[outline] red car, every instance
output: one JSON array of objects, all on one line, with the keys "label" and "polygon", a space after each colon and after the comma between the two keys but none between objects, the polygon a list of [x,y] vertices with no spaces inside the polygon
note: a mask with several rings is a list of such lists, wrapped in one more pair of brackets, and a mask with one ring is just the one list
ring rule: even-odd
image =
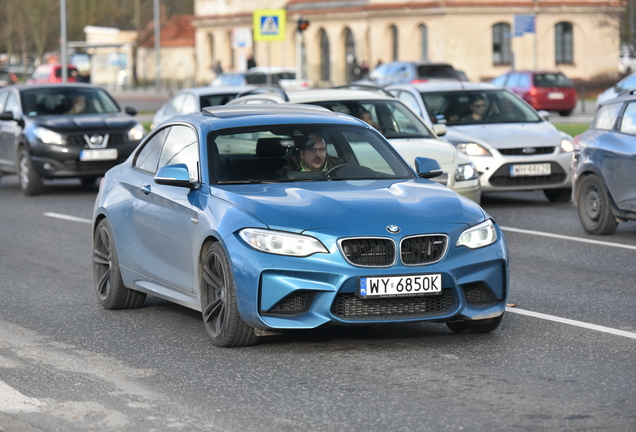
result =
[{"label": "red car", "polygon": [[[62,68],[60,64],[47,63],[38,66],[32,76],[25,82],[29,84],[58,83],[62,83]],[[76,67],[72,65],[67,65],[67,82],[76,82],[76,78],[78,73]]]},{"label": "red car", "polygon": [[509,72],[494,79],[492,83],[504,86],[508,88],[520,96],[536,110],[558,111],[561,116],[567,116],[571,114],[575,107],[577,102],[577,92],[572,82],[562,72],[548,71],[522,71],[517,70]]}]

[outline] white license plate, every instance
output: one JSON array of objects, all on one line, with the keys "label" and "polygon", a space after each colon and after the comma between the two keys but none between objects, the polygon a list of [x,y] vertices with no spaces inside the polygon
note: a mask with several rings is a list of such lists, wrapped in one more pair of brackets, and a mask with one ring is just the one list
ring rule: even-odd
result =
[{"label": "white license plate", "polygon": [[93,161],[116,160],[118,157],[118,149],[92,149],[90,150],[82,150],[80,153],[80,161]]},{"label": "white license plate", "polygon": [[564,99],[565,96],[564,93],[560,92],[551,92],[546,96],[551,100],[560,100]]},{"label": "white license plate", "polygon": [[525,176],[543,176],[551,174],[551,167],[550,163],[542,163],[540,164],[532,164],[514,165],[510,166],[510,177]]},{"label": "white license plate", "polygon": [[441,274],[427,274],[425,275],[391,276],[392,277],[368,277],[359,279],[359,286],[358,293],[361,298],[379,297],[386,297],[409,296],[425,294],[440,294],[442,290],[442,278]]}]

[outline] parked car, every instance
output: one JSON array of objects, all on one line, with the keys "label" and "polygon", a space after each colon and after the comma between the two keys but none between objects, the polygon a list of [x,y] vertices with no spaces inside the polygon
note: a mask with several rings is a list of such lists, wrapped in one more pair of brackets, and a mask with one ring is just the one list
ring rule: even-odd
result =
[{"label": "parked car", "polygon": [[[571,198],[571,166],[573,147],[572,138],[562,134],[546,119],[548,112],[542,112],[543,117],[517,95],[505,88],[491,84],[450,81],[440,81],[419,84],[388,86],[388,90],[409,106],[430,125],[445,123],[449,131],[443,137],[472,158],[480,175],[482,192],[511,191],[541,189],[550,201],[565,201]],[[471,117],[471,105],[482,111],[480,120]]]},{"label": "parked car", "polygon": [[620,56],[618,65],[618,69],[619,73],[624,74],[631,74],[636,71],[636,54],[628,51],[624,51]]},{"label": "parked car", "polygon": [[514,70],[495,78],[492,82],[493,84],[500,85],[508,88],[520,96],[536,110],[557,111],[562,116],[569,116],[577,105],[577,93],[573,83],[562,72],[554,71],[536,71]]},{"label": "parked car", "polygon": [[462,72],[455,69],[452,65],[444,63],[418,62],[411,62],[395,61],[393,62],[383,63],[374,69],[369,75],[367,79],[356,81],[356,83],[366,83],[381,86],[393,84],[427,82],[425,81],[440,79],[449,79],[466,80],[466,75]]},{"label": "parked car", "polygon": [[[507,246],[500,228],[477,204],[426,178],[438,175],[439,165],[432,159],[418,158],[416,175],[379,132],[352,117],[317,107],[292,104],[264,105],[211,106],[200,113],[177,116],[153,130],[128,160],[107,172],[96,198],[93,215],[93,273],[98,302],[107,309],[140,307],[148,293],[202,312],[204,327],[215,346],[250,346],[263,336],[278,334],[284,330],[316,328],[327,325],[374,325],[402,322],[444,322],[455,333],[481,333],[493,331],[501,322],[506,307],[509,265]],[[275,173],[295,151],[327,155],[313,150],[319,144],[341,162],[325,171],[290,171],[281,176]]]},{"label": "parked car", "polygon": [[42,179],[78,178],[85,184],[90,184],[112,167],[124,161],[139,143],[145,132],[143,126],[131,116],[136,114],[135,108],[127,107],[123,110],[111,95],[101,88],[85,84],[40,84],[36,85],[15,85],[0,89],[0,175],[18,174],[23,194],[34,195],[42,192]]},{"label": "parked car", "polygon": [[[31,77],[26,82],[26,84],[35,84],[58,83],[62,83],[62,66],[59,64],[47,64],[49,63],[37,66]],[[78,75],[77,68],[73,65],[67,65],[67,82],[71,83],[76,82],[76,78]]]},{"label": "parked car", "polygon": [[611,99],[616,97],[622,93],[628,92],[632,90],[636,90],[636,72],[629,75],[622,79],[616,84],[600,93],[597,97],[596,102],[596,110],[602,104],[607,101]]},{"label": "parked car", "polygon": [[[475,165],[467,155],[459,152],[447,142],[438,138],[435,132],[430,128],[406,106],[388,93],[375,91],[346,89],[320,89],[297,92],[287,92],[263,93],[258,89],[251,94],[239,97],[229,104],[247,104],[259,102],[282,103],[286,102],[318,105],[333,111],[351,115],[362,119],[382,133],[403,158],[415,169],[415,158],[421,156],[436,159],[444,171],[440,175],[432,179],[479,203],[481,198],[481,189]],[[438,131],[443,134],[446,130],[443,125],[437,125]]]},{"label": "parked car", "polygon": [[15,74],[4,68],[0,68],[0,88],[15,84],[18,80]]},{"label": "parked car", "polygon": [[577,207],[580,220],[583,227],[588,233],[596,235],[612,234],[620,223],[629,220],[636,220],[636,189],[634,185],[634,176],[636,172],[636,94],[632,93],[609,100],[600,106],[588,130],[576,137],[575,141],[579,149],[574,158],[574,174],[573,201]]},{"label": "parked car", "polygon": [[254,67],[244,72],[233,72],[221,74],[210,83],[211,86],[219,87],[220,86],[231,86],[235,87],[244,86],[256,86],[279,87],[288,90],[302,90],[308,88],[308,82],[304,79],[296,79],[296,69],[283,67]]},{"label": "parked car", "polygon": [[235,98],[237,94],[242,92],[252,87],[213,87],[207,86],[193,88],[183,89],[176,92],[156,111],[151,124],[151,130],[162,122],[175,115],[199,112],[205,107],[212,106],[223,105]]}]

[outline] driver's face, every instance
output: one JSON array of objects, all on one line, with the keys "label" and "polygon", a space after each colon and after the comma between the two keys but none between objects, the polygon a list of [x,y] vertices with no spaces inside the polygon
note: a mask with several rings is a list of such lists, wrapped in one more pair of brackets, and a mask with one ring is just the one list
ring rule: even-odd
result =
[{"label": "driver's face", "polygon": [[315,140],[315,144],[310,148],[300,150],[300,156],[306,168],[313,171],[322,171],[325,165],[327,154],[327,148],[323,138],[319,135],[312,134],[308,137]]}]

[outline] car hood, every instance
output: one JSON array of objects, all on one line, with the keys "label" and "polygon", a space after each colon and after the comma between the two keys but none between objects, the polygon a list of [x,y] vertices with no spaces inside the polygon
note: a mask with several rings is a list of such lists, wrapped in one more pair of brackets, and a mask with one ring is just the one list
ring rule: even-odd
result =
[{"label": "car hood", "polygon": [[427,157],[437,160],[447,173],[449,166],[456,162],[456,157],[457,153],[456,149],[444,141],[436,139],[414,138],[390,138],[388,140],[398,153],[412,166],[414,166],[414,161],[416,157]]},{"label": "car hood", "polygon": [[120,130],[129,128],[134,126],[137,122],[134,118],[127,114],[123,113],[115,113],[111,114],[102,114],[76,115],[44,116],[31,119],[35,126],[42,126],[60,133],[81,132],[88,130]]},{"label": "car hood", "polygon": [[447,139],[455,143],[468,141],[457,141],[456,133],[461,134],[464,138],[469,137],[475,138],[482,143],[486,143],[495,148],[500,149],[526,147],[558,146],[560,143],[560,135],[558,130],[549,122],[540,122],[536,123],[507,123],[480,125],[464,125],[448,126]]},{"label": "car hood", "polygon": [[242,185],[220,185],[212,188],[212,195],[229,202],[252,214],[273,229],[300,232],[313,229],[383,223],[389,224],[402,223],[414,223],[423,224],[440,222],[462,224],[473,224],[484,220],[485,216],[482,210],[476,203],[459,195],[447,188],[427,180],[371,180],[304,182]]}]

